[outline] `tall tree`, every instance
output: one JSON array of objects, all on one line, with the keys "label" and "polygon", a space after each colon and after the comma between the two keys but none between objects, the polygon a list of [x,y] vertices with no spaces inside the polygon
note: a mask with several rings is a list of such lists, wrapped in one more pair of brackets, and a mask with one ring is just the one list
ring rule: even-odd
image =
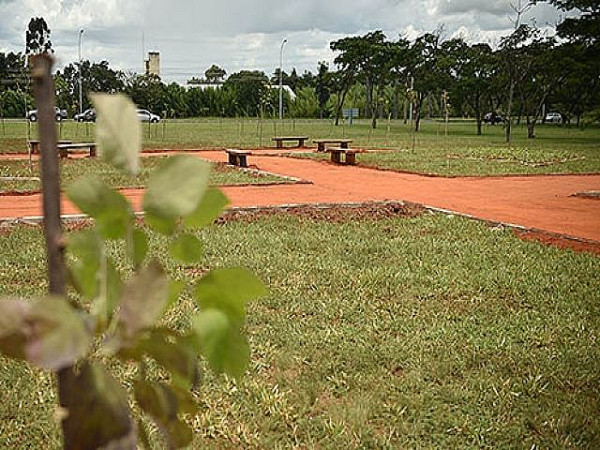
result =
[{"label": "tall tree", "polygon": [[26,55],[33,55],[43,53],[53,53],[52,44],[50,38],[50,30],[44,18],[41,17],[37,18],[31,18],[26,31]]},{"label": "tall tree", "polygon": [[240,71],[229,76],[223,88],[232,93],[235,99],[236,112],[242,115],[253,116],[257,116],[272,108],[269,84],[269,79],[262,71]]},{"label": "tall tree", "polygon": [[227,72],[222,68],[214,64],[205,71],[205,78],[208,83],[212,83],[214,84],[218,83],[223,82]]},{"label": "tall tree", "polygon": [[[95,92],[116,93],[124,90],[125,84],[125,75],[120,71],[112,69],[107,61],[102,61],[98,63],[93,63],[88,60],[84,60],[80,63],[73,63],[66,66],[62,71],[57,71],[57,76],[61,76],[66,83],[65,88],[69,106],[62,106],[69,108],[73,107],[77,103],[79,84],[79,75],[81,70],[81,77],[84,94],[83,103],[83,108],[87,108],[92,107],[87,94],[90,92]],[[59,100],[64,98],[59,92]]]},{"label": "tall tree", "polygon": [[443,50],[441,43],[441,32],[427,33],[417,38],[411,47],[408,57],[408,68],[411,76],[414,81],[415,128],[415,131],[419,131],[423,105],[424,100],[429,96],[442,90],[449,84],[450,78],[448,70],[448,59],[442,61]]},{"label": "tall tree", "polygon": [[327,111],[327,103],[330,97],[331,81],[331,76],[328,65],[324,62],[319,62],[318,71],[316,78],[315,94],[316,94],[318,105],[318,111],[319,118],[327,117],[329,115]]},{"label": "tall tree", "polygon": [[530,27],[526,25],[520,25],[513,33],[501,39],[498,57],[500,77],[503,81],[504,87],[507,93],[505,107],[505,141],[510,143],[512,128],[512,113],[515,93],[518,86],[525,81],[530,72],[533,61],[525,48],[528,40],[534,35],[534,30]]},{"label": "tall tree", "polygon": [[455,79],[454,89],[451,94],[455,99],[457,103],[465,103],[476,118],[477,130],[477,135],[482,135],[482,120],[485,112],[486,98],[491,89],[493,77],[495,72],[495,63],[492,48],[487,44],[475,44],[470,46],[465,42],[461,40],[457,40],[451,56],[453,60],[452,69]]}]

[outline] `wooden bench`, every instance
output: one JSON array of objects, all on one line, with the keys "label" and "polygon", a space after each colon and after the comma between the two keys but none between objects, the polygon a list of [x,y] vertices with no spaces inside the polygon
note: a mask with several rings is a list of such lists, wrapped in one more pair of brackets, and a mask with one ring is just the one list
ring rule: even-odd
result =
[{"label": "wooden bench", "polygon": [[272,137],[271,140],[275,142],[276,142],[276,148],[284,148],[283,142],[287,141],[298,141],[298,147],[303,148],[304,146],[304,142],[309,139],[308,138],[307,136],[282,136],[278,137]]},{"label": "wooden bench", "polygon": [[58,144],[57,147],[59,154],[61,158],[67,158],[70,150],[87,149],[89,150],[89,157],[96,157],[96,153],[97,143],[65,143],[63,144]]},{"label": "wooden bench", "polygon": [[[331,155],[331,162],[338,164],[355,165],[356,163],[356,156],[357,150],[339,147],[332,147],[327,150]],[[342,154],[345,155],[343,162],[342,160]]]},{"label": "wooden bench", "polygon": [[323,152],[326,150],[325,145],[328,144],[339,144],[340,147],[346,149],[348,148],[348,144],[354,141],[351,139],[344,138],[340,139],[313,139],[313,142],[317,144],[318,148],[317,149],[318,152]]},{"label": "wooden bench", "polygon": [[[38,140],[30,140],[28,141],[29,149],[31,154],[39,154],[40,152],[40,141]],[[70,144],[73,142],[70,140],[59,140],[58,139],[57,144]]]},{"label": "wooden bench", "polygon": [[242,167],[248,167],[247,156],[251,155],[251,152],[246,150],[232,149],[225,149],[228,156],[228,162],[230,165]]}]

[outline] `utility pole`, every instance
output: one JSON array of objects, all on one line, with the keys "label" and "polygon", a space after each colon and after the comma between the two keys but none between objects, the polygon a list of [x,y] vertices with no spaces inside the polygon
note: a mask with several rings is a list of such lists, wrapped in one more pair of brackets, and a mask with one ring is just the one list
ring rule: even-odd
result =
[{"label": "utility pole", "polygon": [[84,32],[83,28],[79,32],[78,49],[79,71],[79,111],[80,115],[83,112],[82,107],[82,70],[81,49],[82,36]]},{"label": "utility pole", "polygon": [[279,119],[282,120],[283,116],[283,93],[282,86],[283,88],[282,79],[282,68],[283,50],[284,46],[287,41],[287,38],[284,38],[281,44],[280,50],[279,69]]}]

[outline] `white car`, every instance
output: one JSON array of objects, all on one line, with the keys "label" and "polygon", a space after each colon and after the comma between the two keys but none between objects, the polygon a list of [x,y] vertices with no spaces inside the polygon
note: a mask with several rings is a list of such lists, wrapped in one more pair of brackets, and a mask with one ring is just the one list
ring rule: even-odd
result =
[{"label": "white car", "polygon": [[560,113],[556,112],[551,112],[546,115],[545,120],[546,123],[562,123],[562,116]]},{"label": "white car", "polygon": [[137,109],[137,114],[140,121],[145,122],[158,123],[161,119],[161,117],[145,109]]}]

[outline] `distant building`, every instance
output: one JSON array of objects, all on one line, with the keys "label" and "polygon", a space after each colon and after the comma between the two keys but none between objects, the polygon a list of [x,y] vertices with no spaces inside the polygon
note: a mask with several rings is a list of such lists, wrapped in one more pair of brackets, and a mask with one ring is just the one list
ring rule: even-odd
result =
[{"label": "distant building", "polygon": [[160,77],[160,52],[148,52],[148,58],[145,62],[145,75],[155,75]]}]

